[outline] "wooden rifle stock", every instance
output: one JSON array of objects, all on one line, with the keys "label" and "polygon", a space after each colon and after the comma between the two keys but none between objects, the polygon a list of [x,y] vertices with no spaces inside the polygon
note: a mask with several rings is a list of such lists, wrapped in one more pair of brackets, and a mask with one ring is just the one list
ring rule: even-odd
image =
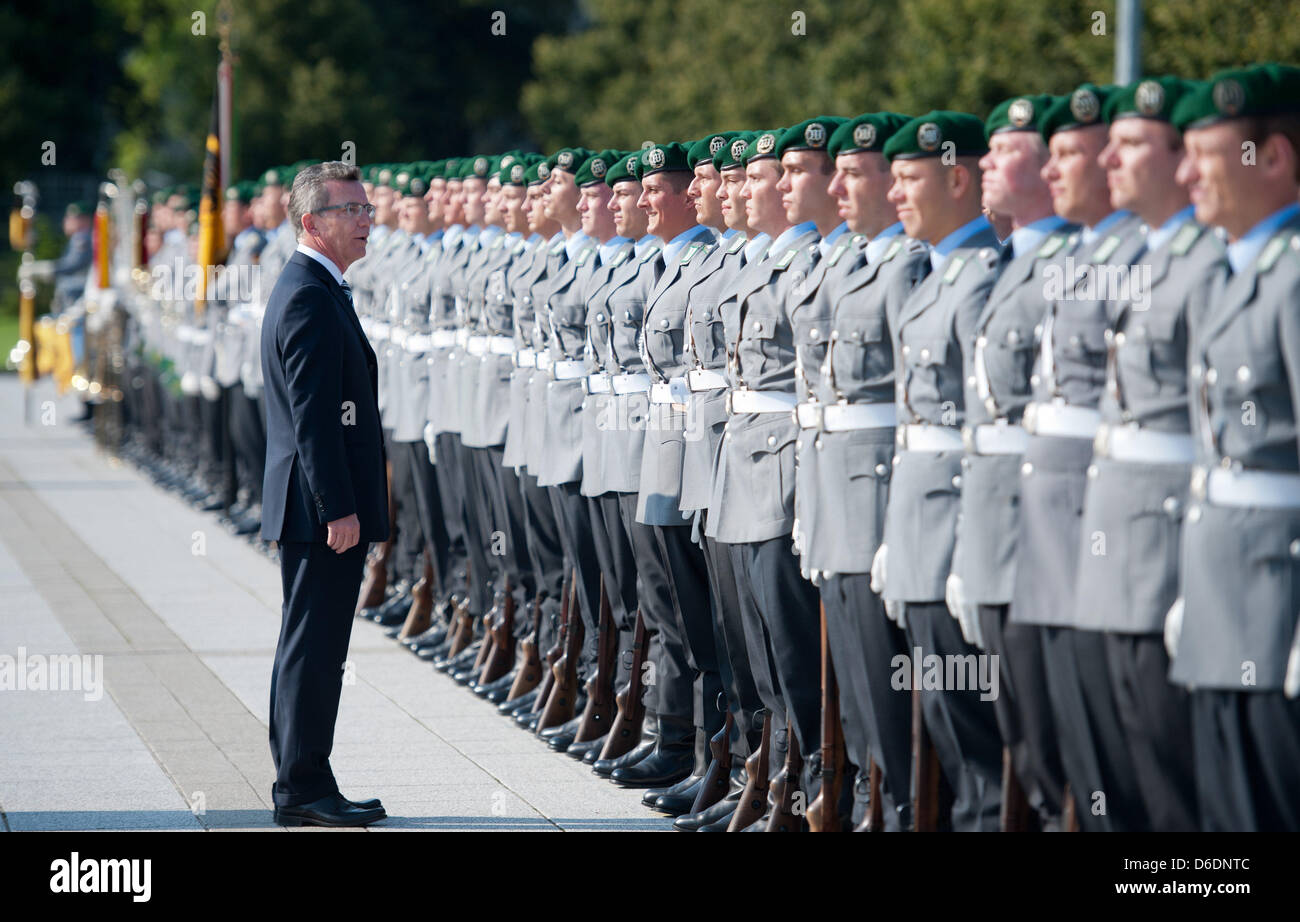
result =
[{"label": "wooden rifle stock", "polygon": [[934,832],[938,828],[940,773],[937,756],[924,723],[920,689],[913,689],[912,713],[914,818],[916,832]]},{"label": "wooden rifle stock", "polygon": [[613,620],[611,607],[602,574],[600,581],[600,604],[596,669],[587,683],[587,700],[575,742],[586,742],[598,739],[608,733],[615,708],[613,686],[618,648],[618,633]]},{"label": "wooden rifle stock", "polygon": [[1004,832],[1022,832],[1031,830],[1031,818],[1032,812],[1025,793],[1014,771],[1010,747],[1003,747],[1002,783],[1002,801],[1000,813],[1000,829]]},{"label": "wooden rifle stock", "polygon": [[515,661],[515,644],[513,636],[515,608],[512,586],[508,576],[505,581],[503,597],[497,609],[497,615],[489,625],[489,637],[493,647],[485,662],[478,681],[483,684],[495,681],[507,673]]},{"label": "wooden rifle stock", "polygon": [[[390,537],[368,555],[366,573],[359,590],[357,603],[354,614],[358,614],[364,608],[372,608],[381,604],[384,600],[387,587],[387,567],[395,543],[390,531]],[[387,461],[386,469],[389,521],[396,522],[394,496],[392,488],[392,463]]]},{"label": "wooden rifle stock", "polygon": [[884,832],[883,803],[881,791],[882,779],[882,770],[874,758],[870,760],[868,776],[869,790],[869,806],[865,824],[866,832]]},{"label": "wooden rifle stock", "polygon": [[712,758],[696,798],[688,812],[693,814],[701,812],[725,798],[730,789],[730,778],[734,759],[731,750],[730,741],[734,726],[734,716],[728,709],[723,726],[710,740],[709,746]]},{"label": "wooden rifle stock", "polygon": [[821,607],[821,638],[822,698],[821,782],[818,795],[808,810],[809,829],[814,832],[842,831],[839,814],[839,806],[844,778],[845,756],[839,707],[838,685],[830,650],[824,603]]},{"label": "wooden rifle stock", "polygon": [[448,653],[448,658],[456,656],[466,648],[472,640],[473,632],[473,618],[469,611],[469,600],[466,596],[458,605],[453,619],[452,640]]},{"label": "wooden rifle stock", "polygon": [[756,720],[762,720],[761,742],[757,750],[747,758],[745,765],[747,780],[736,810],[728,827],[728,832],[738,832],[760,819],[766,813],[770,780],[770,754],[772,723],[772,716],[761,708],[756,714]]},{"label": "wooden rifle stock", "polygon": [[627,753],[639,744],[645,715],[643,673],[648,653],[648,635],[643,616],[638,609],[632,651],[633,657],[628,685],[617,697],[618,710],[601,752],[600,759],[614,759]]},{"label": "wooden rifle stock", "polygon": [[535,689],[542,680],[542,665],[538,645],[538,639],[543,612],[542,605],[542,595],[540,592],[533,602],[533,630],[520,642],[520,665],[507,699],[513,700]]},{"label": "wooden rifle stock", "polygon": [[576,570],[570,583],[570,596],[568,600],[568,617],[564,633],[563,652],[553,667],[554,680],[546,706],[537,725],[537,732],[573,720],[576,710],[577,688],[577,664],[580,657],[585,632],[576,597],[578,578]]},{"label": "wooden rifle stock", "polygon": [[561,654],[570,614],[570,603],[571,585],[567,573],[561,588],[561,608],[559,629],[552,645],[545,654],[538,696],[533,704],[532,711],[540,716],[544,712],[554,684],[554,666]]},{"label": "wooden rifle stock", "polygon": [[[796,801],[801,793],[801,776],[804,762],[796,734],[791,723],[787,720],[787,752],[783,768],[776,781],[773,811],[767,828],[768,832],[795,832],[802,831],[803,818],[801,814],[806,812],[806,808],[796,808]],[[832,804],[832,812],[836,809]]]}]

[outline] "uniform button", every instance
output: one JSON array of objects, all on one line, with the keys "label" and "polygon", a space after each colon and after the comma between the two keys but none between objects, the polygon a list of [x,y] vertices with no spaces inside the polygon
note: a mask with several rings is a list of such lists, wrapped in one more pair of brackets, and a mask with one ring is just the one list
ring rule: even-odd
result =
[{"label": "uniform button", "polygon": [[1068,341],[1070,346],[1074,347],[1078,347],[1081,343],[1080,337],[1076,334],[1070,336]]},{"label": "uniform button", "polygon": [[815,439],[814,443],[815,449],[822,450],[823,446],[822,438],[820,436]]},{"label": "uniform button", "polygon": [[1289,546],[1289,551],[1292,557],[1300,557],[1300,539],[1294,539]]},{"label": "uniform button", "polygon": [[604,322],[604,318],[605,319],[603,314],[598,313],[596,317],[597,322],[599,323]]},{"label": "uniform button", "polygon": [[811,339],[815,340],[819,337],[820,331],[816,328],[812,328],[809,333]]},{"label": "uniform button", "polygon": [[874,470],[877,476],[884,476],[888,471],[888,467],[883,463],[879,463],[875,466]]},{"label": "uniform button", "polygon": [[1094,464],[1090,464],[1087,469],[1087,475],[1089,479],[1096,479],[1099,473],[1097,466]]},{"label": "uniform button", "polygon": [[758,333],[762,331],[762,322],[756,321],[753,325],[753,332]]},{"label": "uniform button", "polygon": [[832,330],[829,338],[833,341],[837,341],[839,337],[839,330]]},{"label": "uniform button", "polygon": [[1201,508],[1199,504],[1194,504],[1189,509],[1187,515],[1187,519],[1189,523],[1194,524],[1200,520],[1201,516]]},{"label": "uniform button", "polygon": [[1042,326],[1043,325],[1039,324],[1034,327],[1034,336],[1039,338],[1042,334]]},{"label": "uniform button", "polygon": [[1171,496],[1165,499],[1162,504],[1162,508],[1167,515],[1171,517],[1176,517],[1181,507],[1181,502],[1177,497]]},{"label": "uniform button", "polygon": [[1244,364],[1237,369],[1236,375],[1239,382],[1244,383],[1248,382],[1251,377],[1251,371],[1249,367]]},{"label": "uniform button", "polygon": [[952,486],[956,489],[960,489],[961,485],[961,475],[954,475],[951,480]]},{"label": "uniform button", "polygon": [[1217,369],[1210,368],[1205,371],[1205,380],[1207,384],[1214,385],[1217,381]]},{"label": "uniform button", "polygon": [[1018,344],[1020,340],[1020,336],[1017,330],[1012,330],[1008,331],[1006,339],[1009,344],[1014,345]]},{"label": "uniform button", "polygon": [[1031,387],[1038,387],[1040,383],[1041,379],[1040,375],[1036,374],[1032,374],[1030,379]]},{"label": "uniform button", "polygon": [[669,327],[669,321],[666,319],[662,319],[660,323],[661,328],[665,329]]},{"label": "uniform button", "polygon": [[1104,333],[1104,341],[1109,344],[1113,341],[1114,337],[1114,331],[1108,328]]},{"label": "uniform button", "polygon": [[1033,465],[1029,462],[1024,462],[1021,467],[1021,474],[1026,477],[1032,475],[1033,471]]},{"label": "uniform button", "polygon": [[[1114,337],[1115,346],[1124,346],[1126,338],[1125,333],[1119,332]],[[1072,337],[1071,344],[1077,344],[1077,337]]]},{"label": "uniform button", "polygon": [[891,460],[891,463],[896,466],[899,462],[901,458],[897,455],[894,455]]},{"label": "uniform button", "polygon": [[776,437],[773,435],[769,435],[767,439],[767,443],[770,448],[776,444]]},{"label": "uniform button", "polygon": [[920,357],[922,361],[928,361],[930,357],[930,350],[927,348],[923,348],[920,353]]},{"label": "uniform button", "polygon": [[975,376],[969,376],[966,380],[967,386],[972,388],[977,386],[977,380]]},{"label": "uniform button", "polygon": [[1195,379],[1199,380],[1203,374],[1203,370],[1201,364],[1193,364],[1190,370],[1191,376]]},{"label": "uniform button", "polygon": [[902,348],[902,353],[905,357],[910,355],[911,350],[909,345],[904,344]]}]

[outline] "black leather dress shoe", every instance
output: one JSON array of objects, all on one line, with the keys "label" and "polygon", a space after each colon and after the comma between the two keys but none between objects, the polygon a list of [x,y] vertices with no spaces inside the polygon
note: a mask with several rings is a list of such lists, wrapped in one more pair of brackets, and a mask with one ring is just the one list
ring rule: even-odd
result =
[{"label": "black leather dress shoe", "polygon": [[[743,790],[743,784],[736,784],[733,777],[733,786],[726,797],[699,813],[681,815],[673,822],[674,829],[681,831],[725,831],[733,814],[738,807]],[[721,822],[721,828],[705,830],[705,827]]]},{"label": "black leather dress shoe", "polygon": [[621,787],[659,787],[675,783],[690,775],[694,765],[694,752],[689,749],[656,749],[652,754],[632,765],[615,769],[609,777]]},{"label": "black leather dress shoe", "polygon": [[[502,690],[507,694],[514,681],[514,673],[510,672],[491,682],[484,684],[475,684],[471,688],[474,694],[480,697],[487,698],[493,691]],[[501,699],[504,700],[504,694]]]},{"label": "black leather dress shoe", "polygon": [[445,659],[447,653],[450,649],[450,640],[444,640],[444,642],[435,646],[426,647],[422,646],[415,650],[416,656],[423,661],[430,662],[436,662],[441,659]]},{"label": "black leather dress shoe", "polygon": [[693,805],[701,787],[704,781],[703,776],[691,775],[681,783],[693,782],[681,790],[663,794],[656,799],[652,806],[655,810],[675,817],[688,813]]},{"label": "black leather dress shoe", "polygon": [[405,621],[413,600],[410,592],[403,592],[396,595],[381,606],[372,618],[374,622],[384,627],[391,627],[400,625]]},{"label": "black leather dress shoe", "polygon": [[564,753],[575,760],[582,760],[587,754],[593,750],[598,754],[605,744],[606,737],[602,736],[594,740],[579,742],[572,742]]},{"label": "black leather dress shoe", "polygon": [[533,689],[511,700],[501,702],[498,706],[498,711],[504,715],[513,715],[518,713],[522,710],[525,711],[530,710],[538,695],[538,689]]},{"label": "black leather dress shoe", "polygon": [[666,794],[677,794],[689,788],[694,788],[702,779],[704,775],[692,773],[691,775],[679,782],[665,787],[652,787],[643,794],[642,805],[652,808],[658,798]]},{"label": "black leather dress shoe", "polygon": [[544,740],[548,741],[558,736],[569,735],[576,736],[577,731],[581,723],[581,715],[580,715],[564,723],[549,727],[540,731],[539,736]]},{"label": "black leather dress shoe", "polygon": [[636,763],[648,757],[655,751],[656,742],[652,740],[642,743],[627,753],[615,759],[596,759],[592,765],[593,771],[601,776],[608,777],[616,770]]},{"label": "black leather dress shoe", "polygon": [[486,691],[483,698],[491,703],[499,705],[505,702],[507,697],[513,687],[515,676],[513,671],[506,676],[510,681],[499,688],[492,688]]},{"label": "black leather dress shoe", "polygon": [[739,805],[738,801],[733,802],[725,799],[698,816],[703,816],[712,811],[718,811],[711,821],[698,827],[696,831],[701,832],[728,832],[731,821]]},{"label": "black leather dress shoe", "polygon": [[376,809],[382,809],[382,804],[379,798],[373,798],[362,801],[353,801],[347,798],[343,798],[354,807],[365,810]]},{"label": "black leather dress shoe", "polygon": [[330,827],[354,827],[365,826],[385,818],[386,814],[382,807],[366,809],[360,808],[336,793],[306,804],[289,807],[277,807],[274,811],[274,820],[278,825],[295,827],[307,825]]},{"label": "black leather dress shoe", "polygon": [[429,647],[435,647],[441,645],[447,638],[447,626],[439,624],[432,627],[422,633],[409,638],[401,642],[406,646],[414,651]]}]

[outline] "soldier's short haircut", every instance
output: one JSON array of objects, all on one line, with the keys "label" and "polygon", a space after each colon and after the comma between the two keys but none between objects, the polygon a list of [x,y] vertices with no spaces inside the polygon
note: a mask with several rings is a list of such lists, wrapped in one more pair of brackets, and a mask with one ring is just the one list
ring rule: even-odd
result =
[{"label": "soldier's short haircut", "polygon": [[1287,140],[1292,149],[1295,160],[1295,181],[1300,184],[1300,113],[1283,113],[1271,116],[1251,118],[1244,121],[1243,134],[1246,139],[1255,141],[1260,146],[1273,134],[1280,134]]},{"label": "soldier's short haircut", "polygon": [[296,238],[302,239],[302,216],[318,210],[329,204],[329,189],[327,184],[332,181],[360,181],[360,173],[356,166],[340,161],[330,161],[308,166],[297,174],[292,184],[288,209],[290,221],[294,229]]}]

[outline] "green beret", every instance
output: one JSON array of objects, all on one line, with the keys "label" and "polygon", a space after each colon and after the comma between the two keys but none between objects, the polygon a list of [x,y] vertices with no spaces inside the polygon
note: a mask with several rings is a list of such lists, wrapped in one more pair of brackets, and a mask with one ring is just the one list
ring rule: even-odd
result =
[{"label": "green beret", "polygon": [[640,157],[640,151],[613,151],[617,155],[612,163],[606,171],[604,180],[606,184],[612,188],[620,181],[638,181],[637,167]]},{"label": "green beret", "polygon": [[530,163],[523,154],[503,156],[502,160],[503,164],[499,170],[497,176],[498,180],[502,186],[512,185],[519,186],[526,186],[526,176]]},{"label": "green beret", "polygon": [[756,133],[752,132],[742,131],[736,133],[713,157],[714,166],[720,171],[744,166],[744,154]]},{"label": "green beret", "polygon": [[741,159],[741,165],[746,165],[750,162],[768,158],[776,158],[776,146],[779,139],[784,132],[784,128],[755,132]]},{"label": "green beret", "polygon": [[562,170],[571,174],[576,174],[577,169],[589,158],[594,155],[595,151],[581,147],[562,148],[548,158],[547,163],[550,170]]},{"label": "green beret", "polygon": [[1102,114],[1105,105],[1118,88],[1112,85],[1099,86],[1091,83],[1085,83],[1068,95],[1055,98],[1040,117],[1037,129],[1047,141],[1058,131],[1080,129],[1103,123]]},{"label": "green beret", "polygon": [[541,157],[530,164],[525,172],[525,183],[530,186],[544,183],[549,177],[550,170],[548,158]]},{"label": "green beret", "polygon": [[65,210],[65,217],[87,216],[93,213],[94,207],[90,201],[75,201],[68,204]]},{"label": "green beret", "polygon": [[786,151],[807,150],[826,152],[829,141],[835,130],[848,120],[841,117],[822,116],[808,119],[786,129],[777,140],[775,155],[779,159]]},{"label": "green beret", "polygon": [[443,161],[443,177],[449,181],[458,181],[461,162],[461,158],[449,158]]},{"label": "green beret", "polygon": [[460,176],[462,180],[473,178],[486,179],[491,171],[491,158],[485,155],[475,155],[474,157],[463,159],[461,163]]},{"label": "green beret", "polygon": [[686,145],[678,142],[654,145],[641,150],[637,167],[637,179],[642,180],[648,176],[663,172],[690,172],[691,168],[688,161]]},{"label": "green beret", "polygon": [[845,153],[880,152],[889,138],[910,120],[910,116],[889,112],[877,112],[864,114],[845,121],[835,130],[827,144],[827,151],[833,158]]},{"label": "green beret", "polygon": [[1300,68],[1271,63],[1218,72],[1208,81],[1196,84],[1185,93],[1176,105],[1171,120],[1180,131],[1205,127],[1220,121],[1237,118],[1266,117],[1279,114],[1300,112]]},{"label": "green beret", "polygon": [[730,141],[741,132],[727,131],[715,133],[700,139],[689,145],[687,149],[687,158],[689,166],[692,170],[701,163],[712,161],[715,156],[727,146]]},{"label": "green beret", "polygon": [[155,205],[162,206],[166,205],[167,200],[169,196],[166,189],[160,189],[155,191],[152,197],[152,203]]},{"label": "green beret", "polygon": [[1144,79],[1119,88],[1109,97],[1103,111],[1105,122],[1112,123],[1122,118],[1137,117],[1167,122],[1171,121],[1173,112],[1179,100],[1195,86],[1194,82],[1171,76]]},{"label": "green beret", "polygon": [[1055,99],[1049,94],[1017,95],[1004,101],[994,108],[984,123],[986,138],[990,140],[994,134],[1009,132],[1037,132],[1039,120]]},{"label": "green beret", "polygon": [[885,143],[881,153],[891,162],[896,159],[918,159],[942,156],[946,150],[952,151],[954,156],[981,156],[988,151],[983,120],[967,113],[942,110],[935,110],[904,123]]},{"label": "green beret", "polygon": [[283,186],[285,183],[283,175],[286,168],[282,167],[271,167],[262,174],[261,180],[262,186]]},{"label": "green beret", "polygon": [[395,171],[390,164],[381,164],[376,166],[374,181],[375,186],[390,186]]},{"label": "green beret", "polygon": [[621,158],[621,151],[614,149],[607,149],[592,156],[582,163],[575,174],[575,182],[579,187],[591,184],[604,183],[608,170]]},{"label": "green beret", "polygon": [[225,196],[227,200],[231,200],[238,201],[245,205],[250,204],[255,196],[256,192],[255,183],[245,180],[234,183],[227,188]]}]

